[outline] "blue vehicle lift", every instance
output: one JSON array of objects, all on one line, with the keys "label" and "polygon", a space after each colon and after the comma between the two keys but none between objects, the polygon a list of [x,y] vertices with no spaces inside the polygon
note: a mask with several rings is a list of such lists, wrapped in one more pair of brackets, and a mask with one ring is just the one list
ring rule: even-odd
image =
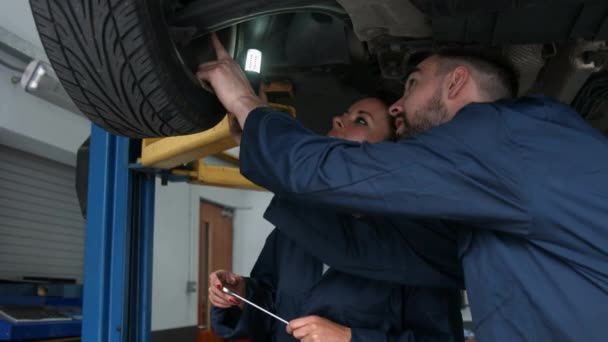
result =
[{"label": "blue vehicle lift", "polygon": [[[155,176],[160,175],[164,184],[168,181],[188,181],[193,183],[253,189],[258,188],[239,174],[238,167],[200,166],[200,159],[206,155],[220,152],[234,144],[230,137],[227,121],[223,120],[215,129],[189,136],[158,139],[144,139],[143,143],[139,141],[113,135],[93,124],[90,145],[85,252],[85,265],[83,303],[82,340],[96,342],[146,342],[150,341],[152,264]],[[194,159],[192,170],[169,170],[174,166]],[[147,156],[158,163],[145,162]]]},{"label": "blue vehicle lift", "polygon": [[[150,342],[151,318],[151,304],[155,178],[159,174],[164,184],[168,181],[187,181],[194,184],[202,184],[235,188],[263,190],[239,174],[238,158],[222,156],[223,151],[236,145],[230,135],[228,119],[224,118],[217,126],[203,132],[186,136],[146,139],[139,141],[113,135],[92,124],[89,164],[83,303],[82,340],[88,342]],[[214,155],[234,165],[231,167],[207,165],[200,159],[209,155]],[[274,107],[295,116],[296,112],[293,107],[270,103]],[[189,168],[173,169],[188,162]]]},{"label": "blue vehicle lift", "polygon": [[124,137],[115,136],[93,125],[91,136],[87,222],[86,229],[82,340],[94,342],[111,342],[128,341],[141,342],[150,341],[152,264],[154,199],[155,187],[154,175],[134,171],[128,166],[138,155],[139,144]]}]

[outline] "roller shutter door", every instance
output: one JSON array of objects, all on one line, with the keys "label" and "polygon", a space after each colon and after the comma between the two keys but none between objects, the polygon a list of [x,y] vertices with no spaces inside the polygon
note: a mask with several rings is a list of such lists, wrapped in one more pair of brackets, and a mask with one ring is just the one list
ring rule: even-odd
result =
[{"label": "roller shutter door", "polygon": [[21,280],[24,276],[37,277],[70,278],[82,283],[83,275],[85,224],[80,212],[74,184],[75,168],[5,146],[0,145],[0,279]]}]

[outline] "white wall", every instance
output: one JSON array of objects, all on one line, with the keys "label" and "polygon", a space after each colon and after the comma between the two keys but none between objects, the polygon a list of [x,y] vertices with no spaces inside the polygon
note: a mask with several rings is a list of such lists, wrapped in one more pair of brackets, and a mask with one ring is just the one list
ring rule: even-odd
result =
[{"label": "white wall", "polygon": [[234,272],[245,275],[249,275],[267,237],[273,229],[273,225],[271,224],[262,217],[272,197],[271,193],[267,192],[247,191],[245,194],[245,198],[248,209],[237,210],[234,223],[233,260],[233,268]]},{"label": "white wall", "polygon": [[238,273],[248,275],[272,226],[261,217],[271,198],[270,193],[203,186],[194,186],[181,183],[171,183],[167,186],[163,186],[157,181],[155,212],[155,223],[152,298],[152,331],[197,325],[197,318],[198,293],[186,293],[187,281],[198,281],[198,260],[199,204],[201,199],[234,209],[233,234],[233,270]]},{"label": "white wall", "polygon": [[[90,122],[83,117],[67,111],[27,93],[18,85],[12,83],[11,78],[19,74],[0,65],[0,144],[7,145],[66,164],[75,165],[76,151],[89,134],[90,130]],[[15,34],[31,43],[42,50],[42,46],[38,36],[29,6],[29,1],[18,0],[0,1],[0,25]]]},{"label": "white wall", "polygon": [[0,65],[0,143],[57,161],[69,165],[75,165],[77,149],[90,133],[91,123],[83,117],[67,111],[24,92],[20,86],[11,83],[10,79],[13,74]]},{"label": "white wall", "polygon": [[29,1],[23,0],[6,0],[4,1],[0,1],[0,25],[20,37],[41,48],[42,44],[37,33],[33,17],[29,5]]},{"label": "white wall", "polygon": [[196,296],[189,296],[186,292],[186,283],[189,279],[190,271],[189,266],[191,250],[189,245],[191,231],[190,226],[190,202],[189,184],[175,184],[171,183],[167,186],[159,186],[161,182],[157,181],[155,209],[153,260],[152,307],[152,330],[159,330],[182,326],[192,325],[190,316],[192,311],[196,311]]}]

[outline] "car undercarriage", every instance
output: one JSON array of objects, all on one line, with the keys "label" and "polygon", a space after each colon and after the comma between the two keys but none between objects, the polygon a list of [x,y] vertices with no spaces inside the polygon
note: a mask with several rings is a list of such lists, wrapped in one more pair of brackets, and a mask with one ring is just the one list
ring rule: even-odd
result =
[{"label": "car undercarriage", "polygon": [[[309,128],[323,134],[328,130],[328,118],[343,111],[348,103],[363,96],[380,93],[397,98],[402,91],[402,81],[419,54],[447,47],[475,49],[500,55],[509,60],[519,75],[519,95],[542,93],[571,104],[597,128],[608,132],[606,94],[608,55],[608,4],[604,1],[550,1],[546,0],[482,2],[471,0],[423,0],[401,1],[325,0],[309,1],[301,0],[211,1],[191,0],[117,2],[115,7],[94,7],[71,10],[68,2],[55,2],[48,6],[41,1],[31,0],[41,36],[54,67],[76,105],[97,124],[115,133],[132,137],[148,137],[187,134],[211,128],[224,116],[223,110],[213,95],[202,88],[194,76],[198,64],[214,59],[208,34],[216,31],[235,59],[243,61],[249,48],[262,52],[262,70],[256,82],[287,84],[289,90],[268,94],[273,101],[295,107],[300,120]],[[42,15],[42,11],[57,12],[53,23]],[[90,31],[77,29],[86,25],[93,27]]]}]

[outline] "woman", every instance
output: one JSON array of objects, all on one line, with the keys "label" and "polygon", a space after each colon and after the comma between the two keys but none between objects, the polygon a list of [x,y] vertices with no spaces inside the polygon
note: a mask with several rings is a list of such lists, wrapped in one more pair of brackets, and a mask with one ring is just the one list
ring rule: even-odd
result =
[{"label": "woman", "polygon": [[[354,341],[462,341],[462,329],[457,292],[453,290],[408,287],[367,279],[330,269],[276,229],[269,236],[249,278],[221,270],[213,272],[209,278],[209,298],[212,304],[212,326],[217,335],[226,339],[248,338],[252,341]],[[333,125],[328,135],[336,138],[371,143],[392,139],[394,135],[394,126],[388,114],[388,106],[378,98],[368,97],[355,102],[344,114],[333,118]],[[263,307],[290,321],[288,326],[222,292],[223,285]],[[368,218],[357,218],[364,221]]]}]

